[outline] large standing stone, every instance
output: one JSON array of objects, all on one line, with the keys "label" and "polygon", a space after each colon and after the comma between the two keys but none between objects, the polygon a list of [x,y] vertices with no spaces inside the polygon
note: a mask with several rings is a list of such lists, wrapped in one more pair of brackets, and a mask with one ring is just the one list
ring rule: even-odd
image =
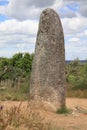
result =
[{"label": "large standing stone", "polygon": [[60,19],[56,12],[53,10],[48,8],[43,11],[40,17],[39,30],[38,29],[37,39],[36,43],[35,54],[33,62],[31,77],[30,90],[30,98],[33,99],[43,99],[44,101],[48,101],[54,103],[52,104],[57,105],[57,108],[60,108],[65,106],[65,55],[64,42],[64,38],[63,31]]}]

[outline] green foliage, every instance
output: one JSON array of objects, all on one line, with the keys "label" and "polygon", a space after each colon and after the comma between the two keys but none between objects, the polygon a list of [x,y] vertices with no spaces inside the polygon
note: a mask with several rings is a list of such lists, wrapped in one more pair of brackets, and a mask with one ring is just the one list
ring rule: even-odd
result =
[{"label": "green foliage", "polygon": [[[11,80],[12,82],[12,84],[11,85],[7,84],[6,86],[0,85],[0,99],[19,100],[23,100],[27,99],[27,92],[29,92],[29,81],[31,73],[33,57],[34,57],[34,54],[24,53],[18,53],[12,56],[14,57],[11,58],[0,58],[0,82],[2,81]],[[70,96],[72,95],[74,97],[83,97],[87,98],[87,63],[81,64],[78,58],[72,62],[66,65],[66,72],[67,86],[67,95]],[[18,83],[20,80],[20,84],[18,88]],[[2,89],[5,88],[7,89]]]},{"label": "green foliage", "polygon": [[76,81],[76,77],[73,75],[69,75],[68,77],[68,81],[72,83],[74,83]]},{"label": "green foliage", "polygon": [[14,57],[11,58],[0,58],[0,81],[6,82],[2,84],[0,82],[0,99],[3,100],[24,100],[28,99],[29,91],[29,80],[31,72],[32,64],[32,62],[34,54],[24,53],[18,53],[12,56]]},{"label": "green foliage", "polygon": [[23,55],[23,53],[19,53],[14,55],[13,56],[11,60],[12,67],[13,66],[17,66],[18,62],[22,59]]},{"label": "green foliage", "polygon": [[74,83],[73,90],[78,90],[78,89],[82,90],[86,90],[87,88],[87,80],[85,79],[81,79],[83,80],[80,80]]},{"label": "green foliage", "polygon": [[77,59],[75,60],[71,63],[67,65],[67,70],[68,74],[67,75],[67,79],[68,83],[71,83],[72,89],[75,90],[83,90],[87,89],[87,63],[81,64],[79,60]]},{"label": "green foliage", "polygon": [[0,70],[1,74],[0,72],[1,75],[5,69],[6,66],[8,69],[8,70],[2,77],[1,76],[2,80],[9,79],[15,79],[19,77],[24,77],[22,76],[26,77],[30,77],[31,70],[32,66],[32,62],[34,54],[24,53],[18,53],[12,56],[14,57],[11,58],[1,58],[0,61]]},{"label": "green foliage", "polygon": [[0,61],[0,70],[6,66],[9,66],[10,62],[11,61],[7,58],[1,58]]},{"label": "green foliage", "polygon": [[71,109],[67,109],[65,106],[64,108],[58,109],[57,112],[59,114],[71,114],[72,112],[72,110]]}]

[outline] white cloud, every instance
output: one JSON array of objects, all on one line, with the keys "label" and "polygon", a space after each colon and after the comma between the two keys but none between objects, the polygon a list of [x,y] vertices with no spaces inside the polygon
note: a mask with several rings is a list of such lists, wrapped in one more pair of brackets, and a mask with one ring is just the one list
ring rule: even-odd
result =
[{"label": "white cloud", "polygon": [[87,36],[87,30],[85,30],[84,33],[85,36]]},{"label": "white cloud", "polygon": [[86,55],[87,57],[87,44],[85,42],[81,43],[77,42],[79,43],[74,42],[70,43],[72,42],[68,43],[65,45],[66,55],[66,59],[71,60],[69,59],[73,59],[73,60],[78,57],[80,60],[86,60],[87,59]]},{"label": "white cloud", "polygon": [[19,45],[23,44],[27,44],[26,43],[30,44],[35,43],[36,35],[38,26],[37,21],[33,21],[29,20],[23,21],[22,22],[15,20],[7,20],[7,21],[0,23],[0,46],[7,46],[11,45],[11,46],[15,45],[16,47],[16,44],[21,44]]},{"label": "white cloud", "polygon": [[[0,7],[0,11],[2,14],[6,14],[8,16],[12,18],[15,18],[20,20],[29,19],[34,19],[38,18],[43,9],[46,8],[50,7],[54,9],[59,12],[60,16],[63,17],[67,17],[65,18],[69,17],[69,18],[77,16],[77,14],[81,15],[82,16],[87,16],[87,9],[86,4],[87,6],[87,0],[84,0],[84,2],[81,0],[52,0],[54,1],[50,0],[42,0],[44,1],[38,0],[9,0],[9,4],[6,6],[2,6]],[[78,14],[77,11],[73,11],[76,10],[78,10]]]},{"label": "white cloud", "polygon": [[72,5],[73,5],[73,3],[77,4],[78,6],[78,10],[80,15],[87,17],[87,12],[86,14],[87,10],[87,0],[82,1],[84,0],[63,0],[63,4],[66,5],[68,4],[69,6],[69,4]]},{"label": "white cloud", "polygon": [[[45,0],[41,1],[42,0],[36,0],[28,1],[30,0],[25,0],[26,4],[27,5],[31,6],[34,5],[36,7],[46,7],[48,5],[49,6],[54,4],[55,0],[51,1],[53,0],[47,0],[49,1]],[[19,2],[23,1],[24,0],[19,0]],[[18,0],[16,0],[16,1],[17,1]]]},{"label": "white cloud", "polygon": [[72,38],[67,41],[69,42],[79,42],[81,40],[78,38]]},{"label": "white cloud", "polygon": [[65,34],[69,35],[73,35],[74,34],[75,36],[75,33],[79,33],[81,30],[81,34],[83,29],[84,30],[87,26],[86,22],[87,24],[87,18],[85,17],[74,17],[72,18],[63,18],[62,21],[63,26]]},{"label": "white cloud", "polygon": [[9,0],[9,4],[6,6],[1,6],[0,9],[0,13],[7,15],[9,17],[14,18],[19,20],[32,19],[36,19],[36,18],[38,19],[43,9],[51,7],[52,8],[56,10],[60,9],[61,5],[62,7],[62,1],[64,0],[52,0],[54,1],[50,0],[42,0],[44,1],[38,0]]},{"label": "white cloud", "polygon": [[0,48],[5,46],[5,45],[1,39],[0,40]]},{"label": "white cloud", "polygon": [[[13,18],[0,23],[0,55],[3,54],[8,53],[8,55],[10,55],[16,52],[21,51],[21,52],[28,51],[28,49],[31,53],[33,49],[34,50],[36,36],[37,32],[39,17],[41,13],[44,8],[50,7],[56,10],[61,18],[61,19],[63,26],[64,33],[66,41],[66,55],[67,59],[70,59],[76,57],[84,58],[86,57],[87,53],[87,29],[87,9],[86,4],[87,6],[87,0],[81,1],[83,0],[42,0],[44,1],[38,0],[9,0],[9,4],[4,6],[0,6],[0,14],[4,14],[8,17]],[[2,51],[3,49],[4,47],[4,51]],[[11,48],[13,49],[9,49],[10,48]],[[7,53],[6,51],[7,49]]]},{"label": "white cloud", "polygon": [[[9,58],[9,54],[11,57],[16,51],[16,53],[20,51],[23,52],[27,51],[32,52],[34,51],[36,37],[38,25],[38,23],[39,22],[30,20],[22,21],[12,20],[8,20],[4,22],[1,22],[0,25],[0,55],[1,57],[4,53],[4,56],[8,56]],[[4,51],[7,50],[6,52]],[[5,54],[6,53],[8,54]]]},{"label": "white cloud", "polygon": [[37,31],[38,26],[38,22],[37,21],[27,20],[21,22],[13,19],[14,20],[6,20],[5,22],[1,22],[0,25],[0,32],[6,34],[10,34],[10,35],[14,33],[19,34],[29,34],[27,35],[31,34],[29,35],[35,35]]},{"label": "white cloud", "polygon": [[84,61],[87,57],[87,23],[86,25],[87,21],[87,18],[82,16],[77,16],[79,17],[67,18],[63,18],[62,21],[64,30],[65,38],[65,44],[66,42],[65,46],[66,54],[66,59],[75,59],[77,57],[80,59],[84,59]]}]

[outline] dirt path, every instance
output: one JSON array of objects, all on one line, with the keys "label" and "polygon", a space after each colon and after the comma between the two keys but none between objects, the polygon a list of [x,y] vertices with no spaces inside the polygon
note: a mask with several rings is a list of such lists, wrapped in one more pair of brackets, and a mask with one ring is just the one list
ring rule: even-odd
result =
[{"label": "dirt path", "polygon": [[[52,123],[58,127],[58,130],[87,130],[87,114],[85,113],[79,112],[76,108],[78,107],[84,109],[86,109],[87,111],[87,99],[70,98],[67,98],[66,103],[67,104],[67,108],[71,109],[73,110],[72,114],[62,114],[64,115],[57,114],[54,112],[44,110],[40,110],[41,115],[48,121],[52,122]],[[4,105],[5,108],[8,108],[14,106],[19,106],[20,102],[12,101],[3,101],[5,102],[0,102],[3,106]],[[23,102],[22,101],[22,106],[25,107],[27,106],[27,101]]]},{"label": "dirt path", "polygon": [[77,107],[87,110],[87,99],[83,99],[71,98],[67,98],[66,102],[67,106],[67,108],[71,109],[73,110],[72,114],[68,114],[67,116],[67,114],[63,115],[54,113],[52,112],[50,112],[46,111],[48,112],[43,112],[43,116],[44,114],[46,118],[47,119],[57,126],[58,126],[58,130],[87,130],[87,114],[85,114],[82,112],[80,112],[76,109]]}]

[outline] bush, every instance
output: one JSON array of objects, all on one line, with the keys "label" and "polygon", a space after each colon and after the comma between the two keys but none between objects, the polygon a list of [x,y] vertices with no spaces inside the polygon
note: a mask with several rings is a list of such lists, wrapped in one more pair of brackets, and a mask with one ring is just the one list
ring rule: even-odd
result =
[{"label": "bush", "polygon": [[87,88],[87,81],[83,80],[81,81],[79,81],[74,84],[73,89],[74,90],[86,90]]},{"label": "bush", "polygon": [[78,90],[86,90],[87,88],[87,63],[81,64],[83,63],[80,63],[78,59],[72,62],[73,63],[68,64],[66,68],[67,68],[67,73],[68,71],[67,77],[67,81],[69,82],[66,82],[71,84],[71,88],[69,89]]}]

